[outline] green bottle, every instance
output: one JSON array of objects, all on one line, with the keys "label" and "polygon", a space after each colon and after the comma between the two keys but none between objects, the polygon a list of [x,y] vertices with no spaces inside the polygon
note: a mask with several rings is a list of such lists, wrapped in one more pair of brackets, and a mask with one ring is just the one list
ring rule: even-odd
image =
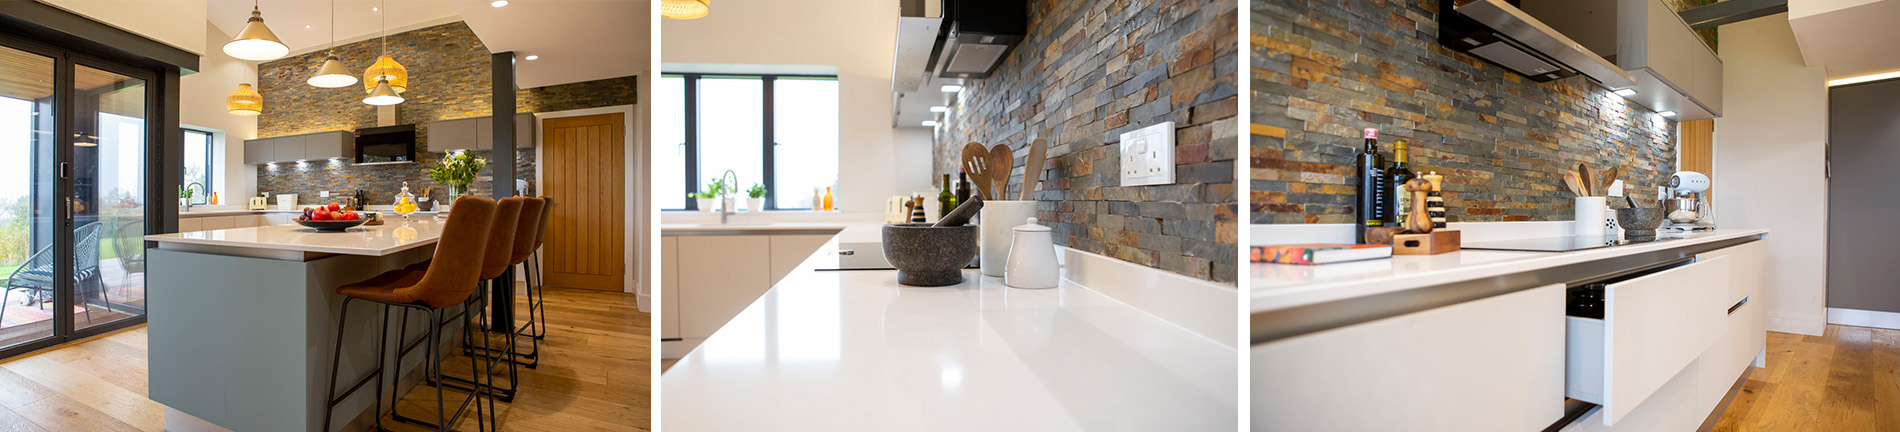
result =
[{"label": "green bottle", "polygon": [[942,174],[941,190],[938,198],[940,206],[939,218],[946,216],[958,205],[958,198],[953,192],[950,185],[950,178],[948,174]]}]

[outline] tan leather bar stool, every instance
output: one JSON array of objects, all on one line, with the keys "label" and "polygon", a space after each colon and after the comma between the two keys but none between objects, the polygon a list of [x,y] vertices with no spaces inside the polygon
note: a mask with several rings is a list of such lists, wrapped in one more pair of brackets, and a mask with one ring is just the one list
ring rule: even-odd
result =
[{"label": "tan leather bar stool", "polygon": [[[473,297],[473,306],[481,315],[480,321],[487,322],[490,285],[503,276],[513,263],[515,242],[526,241],[519,232],[524,218],[539,216],[541,201],[523,197],[508,197],[500,200],[496,217],[488,239],[479,276],[479,284]],[[469,377],[443,376],[429,384],[460,390],[488,392],[493,401],[511,402],[517,388],[518,372],[513,353],[516,345],[512,328],[499,332],[505,335],[502,347],[489,347],[489,326],[481,326],[480,348],[464,340],[463,349],[472,356],[479,356],[491,362],[484,375],[491,381],[485,385],[478,381],[483,376]],[[500,365],[493,360],[501,360],[508,363],[508,387],[502,388],[493,385],[494,375]],[[434,265],[432,261],[410,266],[411,269],[426,269]]]},{"label": "tan leather bar stool", "polygon": [[[498,207],[496,201],[464,195],[456,200],[453,211],[445,224],[432,261],[440,263],[423,272],[404,270],[391,271],[365,281],[340,287],[336,291],[345,297],[337,323],[322,431],[330,431],[334,408],[373,379],[377,383],[375,390],[380,393],[384,375],[384,356],[391,308],[416,309],[431,317],[426,339],[425,371],[441,375],[439,344],[441,326],[436,318],[446,309],[458,305],[466,305],[481,270],[481,264],[489,251],[480,246],[488,244]],[[344,326],[348,321],[349,306],[359,300],[383,305],[382,325],[378,336],[376,368],[340,395],[336,394],[336,377],[340,363]],[[391,413],[397,420],[446,431],[467,412],[470,405],[475,405],[478,429],[487,430],[480,420],[484,415],[493,413],[491,397],[489,410],[481,407],[482,392],[470,392],[450,416],[441,387],[437,387],[437,418],[434,424],[401,416],[392,400]],[[381,431],[382,396],[376,394],[375,424]],[[477,327],[468,314],[463,314],[464,333]],[[393,359],[399,371],[405,351],[400,349]],[[393,396],[400,379],[391,379],[390,388]],[[477,372],[477,363],[470,359],[471,374]]]},{"label": "tan leather bar stool", "polygon": [[541,195],[544,205],[532,245],[528,249],[528,255],[522,264],[527,281],[528,320],[521,328],[517,329],[517,335],[531,337],[531,350],[517,355],[529,360],[524,366],[534,370],[538,365],[538,341],[546,337],[545,309],[541,306],[545,299],[543,288],[545,280],[541,272],[543,266],[539,252],[545,240],[554,208],[554,201],[549,197]]},{"label": "tan leather bar stool", "polygon": [[[543,236],[551,207],[546,197],[529,197],[524,204],[517,230],[509,266],[522,265],[528,286],[525,291],[528,297],[529,318],[523,325],[514,329],[511,337],[526,336],[532,347],[527,353],[515,352],[511,363],[533,369],[538,367],[538,341],[529,330],[536,326],[535,316],[539,308],[536,304],[534,287],[537,280],[531,269],[532,264],[531,260],[538,248],[538,242]],[[505,353],[489,352],[497,361]],[[512,393],[515,387],[512,383],[503,393]],[[518,346],[518,342],[512,340],[509,344]],[[511,376],[515,372],[511,364]],[[522,358],[530,360],[524,362]]]}]

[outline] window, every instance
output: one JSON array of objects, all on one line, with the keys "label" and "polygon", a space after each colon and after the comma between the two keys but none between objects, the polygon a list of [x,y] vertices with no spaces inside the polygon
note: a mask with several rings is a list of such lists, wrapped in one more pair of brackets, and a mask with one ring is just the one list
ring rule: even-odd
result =
[{"label": "window", "polygon": [[757,183],[767,188],[766,210],[800,210],[813,208],[813,195],[838,182],[838,81],[832,76],[667,74],[657,83],[656,141],[664,145],[656,153],[656,182],[661,191],[680,191],[662,194],[656,199],[663,210],[697,210],[697,204],[687,196],[729,170],[739,179],[737,198],[744,198],[744,190]]},{"label": "window", "polygon": [[184,135],[183,162],[183,172],[180,185],[189,185],[194,182],[199,183],[204,189],[193,188],[194,194],[189,202],[195,205],[208,204],[213,177],[213,154],[212,133],[190,129],[183,129]]}]

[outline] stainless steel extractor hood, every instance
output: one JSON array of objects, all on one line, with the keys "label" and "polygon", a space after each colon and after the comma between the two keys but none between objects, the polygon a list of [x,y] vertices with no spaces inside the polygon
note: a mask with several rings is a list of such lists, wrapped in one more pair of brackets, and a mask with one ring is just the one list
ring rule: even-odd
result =
[{"label": "stainless steel extractor hood", "polygon": [[1621,68],[1528,14],[1508,0],[1441,0],[1440,27],[1440,43],[1450,48],[1471,54],[1539,82],[1544,82],[1581,74],[1614,90],[1637,86],[1636,78]]}]

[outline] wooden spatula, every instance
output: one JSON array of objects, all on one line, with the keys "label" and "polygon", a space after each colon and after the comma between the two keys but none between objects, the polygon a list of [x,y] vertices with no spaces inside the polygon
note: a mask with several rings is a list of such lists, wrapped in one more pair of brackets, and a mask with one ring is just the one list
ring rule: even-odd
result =
[{"label": "wooden spatula", "polygon": [[963,166],[964,173],[968,176],[974,187],[976,195],[984,199],[994,199],[998,198],[989,194],[988,189],[990,185],[988,173],[988,165],[984,162],[988,154],[988,149],[980,143],[970,142],[964,146],[960,156]]},{"label": "wooden spatula", "polygon": [[1583,196],[1597,196],[1595,189],[1594,191],[1595,183],[1594,178],[1588,168],[1587,163],[1580,162],[1577,168],[1577,172],[1580,177],[1580,182],[1584,188],[1583,192]]},{"label": "wooden spatula", "polygon": [[1597,190],[1605,195],[1607,195],[1611,187],[1617,180],[1619,175],[1620,167],[1611,167],[1609,170],[1605,171],[1599,180],[1601,187]]},{"label": "wooden spatula", "polygon": [[1006,197],[1008,192],[1008,184],[1013,168],[1013,152],[1007,144],[998,144],[990,148],[984,161],[988,166],[988,174],[993,185],[992,196],[999,197]]},{"label": "wooden spatula", "polygon": [[1584,187],[1578,172],[1572,171],[1563,173],[1565,183],[1569,189],[1579,197],[1588,196],[1587,191]]},{"label": "wooden spatula", "polygon": [[1033,200],[1033,195],[1041,177],[1046,157],[1046,140],[1039,138],[1032,141],[1025,159],[1023,182],[1023,189],[1020,195],[1021,200]]}]

